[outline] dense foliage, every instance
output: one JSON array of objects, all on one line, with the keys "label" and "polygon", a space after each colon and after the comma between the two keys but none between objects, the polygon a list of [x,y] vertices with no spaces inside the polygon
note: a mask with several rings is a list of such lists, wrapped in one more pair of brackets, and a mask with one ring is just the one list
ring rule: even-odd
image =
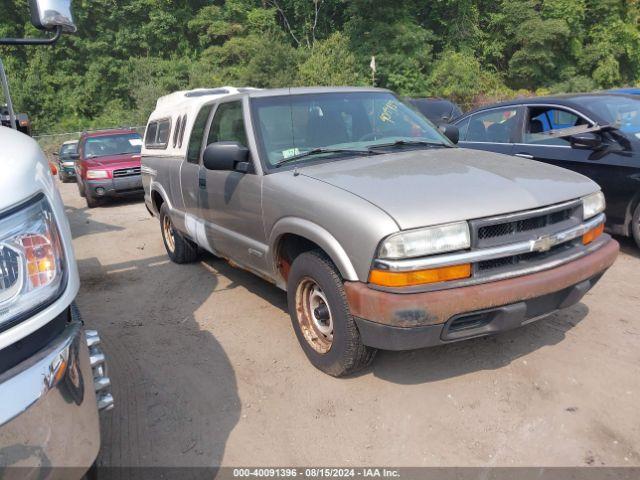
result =
[{"label": "dense foliage", "polygon": [[[375,54],[377,66],[376,85],[390,88],[403,95],[451,97],[466,107],[482,101],[518,94],[520,90],[543,92],[587,90],[640,83],[640,0],[221,0],[73,0],[79,34],[65,37],[56,48],[0,47],[0,54],[9,72],[17,108],[30,113],[38,131],[66,131],[92,127],[144,123],[158,96],[177,89],[225,85],[275,86],[371,84],[370,59]],[[28,23],[27,0],[0,0],[0,36],[39,35]]]}]

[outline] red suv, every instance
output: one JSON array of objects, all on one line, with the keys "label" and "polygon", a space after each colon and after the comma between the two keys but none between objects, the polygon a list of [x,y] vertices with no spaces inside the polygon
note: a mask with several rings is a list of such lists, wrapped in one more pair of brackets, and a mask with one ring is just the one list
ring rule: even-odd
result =
[{"label": "red suv", "polygon": [[86,198],[87,206],[91,208],[97,207],[102,199],[144,194],[141,177],[141,156],[142,138],[137,132],[131,129],[113,129],[82,134],[79,141],[78,150],[79,157],[76,163],[76,175],[80,195]]}]

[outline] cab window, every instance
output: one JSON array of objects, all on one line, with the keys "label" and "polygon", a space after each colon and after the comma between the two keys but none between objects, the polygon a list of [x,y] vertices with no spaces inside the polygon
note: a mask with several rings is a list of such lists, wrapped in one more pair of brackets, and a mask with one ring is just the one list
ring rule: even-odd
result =
[{"label": "cab window", "polygon": [[230,141],[234,141],[244,146],[247,146],[247,140],[244,123],[242,104],[239,101],[220,104],[215,113],[209,132],[207,140],[207,145],[217,142]]},{"label": "cab window", "polygon": [[484,112],[480,112],[472,116],[466,129],[466,136],[461,138],[468,142],[501,143],[511,143],[514,134],[517,127],[517,109],[513,107],[510,108],[496,109]]},{"label": "cab window", "polygon": [[204,137],[204,132],[208,118],[212,108],[212,106],[204,106],[199,112],[195,120],[188,143],[187,160],[190,163],[198,164],[199,160],[203,137]]},{"label": "cab window", "polygon": [[524,139],[524,143],[533,144],[564,146],[571,145],[568,138],[549,137],[550,131],[557,131],[578,126],[587,126],[590,124],[584,118],[570,111],[555,107],[529,107],[525,126]]}]

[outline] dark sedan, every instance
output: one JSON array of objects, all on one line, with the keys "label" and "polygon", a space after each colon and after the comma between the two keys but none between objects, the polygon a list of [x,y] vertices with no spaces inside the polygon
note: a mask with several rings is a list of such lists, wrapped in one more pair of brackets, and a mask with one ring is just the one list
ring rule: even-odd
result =
[{"label": "dark sedan", "polygon": [[552,97],[523,98],[478,109],[466,114],[455,122],[460,131],[460,147],[491,151],[549,163],[579,172],[599,183],[607,199],[607,227],[613,233],[633,237],[640,247],[640,98],[627,95],[602,94],[576,94]]},{"label": "dark sedan", "polygon": [[431,97],[433,98],[407,98],[406,101],[414,107],[424,116],[436,125],[446,123],[450,123],[457,118],[462,115],[462,111],[458,105],[446,99]]}]

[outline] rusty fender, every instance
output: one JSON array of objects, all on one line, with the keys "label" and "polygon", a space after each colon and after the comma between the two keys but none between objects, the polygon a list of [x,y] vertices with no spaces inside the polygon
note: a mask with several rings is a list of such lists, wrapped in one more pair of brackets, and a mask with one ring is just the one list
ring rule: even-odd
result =
[{"label": "rusty fender", "polygon": [[597,250],[581,258],[555,268],[540,272],[508,279],[475,285],[421,293],[393,293],[375,290],[360,282],[345,282],[346,295],[353,316],[374,322],[397,327],[410,327],[442,324],[455,315],[509,304],[553,293],[581,282],[607,270],[616,259],[620,245],[613,239]]}]

